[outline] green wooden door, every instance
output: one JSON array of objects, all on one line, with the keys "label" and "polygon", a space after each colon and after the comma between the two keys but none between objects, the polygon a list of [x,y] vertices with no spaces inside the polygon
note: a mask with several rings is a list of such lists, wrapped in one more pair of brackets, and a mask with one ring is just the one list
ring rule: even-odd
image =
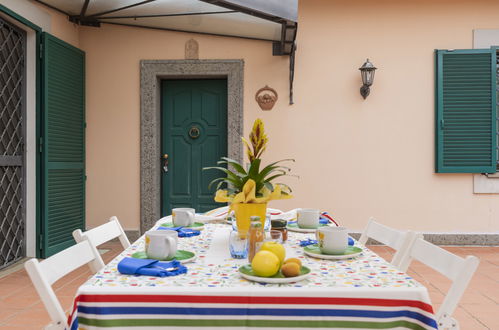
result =
[{"label": "green wooden door", "polygon": [[222,205],[214,202],[214,187],[208,188],[209,182],[220,174],[215,171],[202,171],[202,167],[214,166],[221,157],[227,155],[227,81],[223,79],[209,80],[162,80],[162,154],[168,154],[169,163],[167,172],[162,169],[162,215],[171,214],[171,209],[177,207],[193,207],[198,212],[203,212]]},{"label": "green wooden door", "polygon": [[42,217],[41,236],[42,257],[47,257],[75,244],[72,234],[73,229],[85,229],[85,89],[85,56],[84,52],[44,32],[42,37],[43,61],[42,73],[43,79],[43,94],[42,139],[39,144],[42,152]]}]

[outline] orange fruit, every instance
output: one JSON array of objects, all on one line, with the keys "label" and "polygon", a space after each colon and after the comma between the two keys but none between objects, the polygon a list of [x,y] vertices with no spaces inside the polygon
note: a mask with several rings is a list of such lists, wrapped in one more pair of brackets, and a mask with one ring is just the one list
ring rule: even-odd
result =
[{"label": "orange fruit", "polygon": [[301,268],[302,264],[301,261],[297,258],[289,258],[285,260],[283,264],[291,263],[292,262],[298,264]]},{"label": "orange fruit", "polygon": [[300,265],[294,262],[288,262],[281,267],[281,271],[284,276],[287,277],[294,277],[300,275],[301,268]]}]

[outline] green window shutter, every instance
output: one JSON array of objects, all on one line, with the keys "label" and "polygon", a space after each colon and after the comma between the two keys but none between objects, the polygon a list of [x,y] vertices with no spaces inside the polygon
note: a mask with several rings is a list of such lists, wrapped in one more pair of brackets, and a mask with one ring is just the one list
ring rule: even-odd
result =
[{"label": "green window shutter", "polygon": [[47,257],[68,247],[75,243],[72,236],[72,230],[85,227],[85,79],[85,56],[84,52],[44,32],[42,36],[43,54],[43,106],[42,133],[43,137],[42,146],[42,218],[42,256]]},{"label": "green window shutter", "polygon": [[472,50],[456,50],[452,51],[438,50],[436,54],[436,172],[443,173],[494,173],[496,169],[497,154],[496,125],[496,57],[495,50],[487,49],[476,49]]}]

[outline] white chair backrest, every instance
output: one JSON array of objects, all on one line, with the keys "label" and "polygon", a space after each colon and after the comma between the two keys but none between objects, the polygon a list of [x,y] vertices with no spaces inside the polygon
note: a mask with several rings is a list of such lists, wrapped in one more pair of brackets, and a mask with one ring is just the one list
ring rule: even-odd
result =
[{"label": "white chair backrest", "polygon": [[409,260],[415,259],[423,263],[447,277],[453,282],[442,304],[436,314],[437,321],[440,328],[460,329],[458,323],[451,316],[458,304],[479,264],[479,259],[474,256],[469,256],[463,258],[453,254],[435,245],[418,237],[409,248],[406,254]]},{"label": "white chair backrest", "polygon": [[368,238],[372,238],[381,243],[392,248],[396,251],[391,261],[391,264],[400,269],[403,264],[407,263],[404,259],[405,253],[415,238],[421,236],[411,231],[401,231],[384,225],[377,222],[374,218],[370,218],[367,225],[359,239],[359,243],[366,245]]},{"label": "white chair backrest", "polygon": [[83,241],[60,252],[44,260],[30,259],[24,265],[26,270],[48,313],[53,323],[46,328],[52,329],[63,329],[67,327],[67,318],[62,307],[53,290],[52,284],[62,277],[80,267],[86,264],[93,265],[93,267],[99,267],[98,252],[88,241]]},{"label": "white chair backrest", "polygon": [[73,236],[78,243],[83,240],[85,236],[90,238],[91,242],[94,246],[98,246],[115,238],[119,238],[120,242],[125,250],[127,248],[131,245],[117,217],[114,216],[109,219],[109,222],[84,232],[78,229],[73,232]]},{"label": "white chair backrest", "polygon": [[[117,217],[114,216],[109,219],[109,222],[84,232],[79,229],[73,231],[73,236],[76,242],[81,242],[87,240],[96,248],[100,245],[111,240],[115,238],[119,238],[120,242],[124,249],[130,246],[130,243]],[[97,269],[93,269],[94,273],[101,269],[105,265],[100,255],[99,256],[100,263],[102,266]]]}]

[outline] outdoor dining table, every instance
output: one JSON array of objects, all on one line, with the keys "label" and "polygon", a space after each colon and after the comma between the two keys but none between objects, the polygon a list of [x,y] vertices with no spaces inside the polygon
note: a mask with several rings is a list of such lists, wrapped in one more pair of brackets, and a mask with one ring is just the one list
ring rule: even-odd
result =
[{"label": "outdoor dining table", "polygon": [[[341,260],[329,260],[317,259],[306,256],[299,244],[300,240],[313,238],[313,234],[291,232],[285,244],[287,257],[298,257],[304,265],[311,269],[311,276],[299,282],[284,284],[261,284],[243,279],[238,272],[239,267],[249,262],[245,259],[232,259],[228,247],[229,234],[232,229],[230,225],[221,223],[206,223],[199,236],[179,238],[179,249],[195,252],[197,257],[194,261],[186,264],[188,270],[187,274],[168,277],[154,277],[120,274],[116,268],[120,260],[144,249],[144,235],[80,287],[77,292],[70,321],[72,329],[105,329],[134,327],[133,329],[165,328],[180,329],[250,328],[269,329],[352,328],[375,329],[387,328],[436,329],[437,327],[427,289],[407,274],[398,270],[366,247],[356,243],[364,251],[356,258]],[[155,227],[170,220],[169,216],[157,222]]]}]

